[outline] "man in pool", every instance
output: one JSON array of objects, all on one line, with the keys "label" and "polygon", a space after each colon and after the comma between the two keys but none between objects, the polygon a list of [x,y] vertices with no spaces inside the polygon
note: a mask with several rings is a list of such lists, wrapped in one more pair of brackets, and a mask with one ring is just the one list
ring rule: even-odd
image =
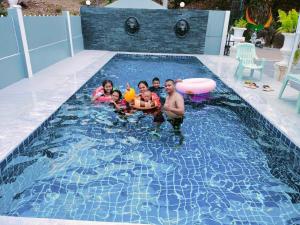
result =
[{"label": "man in pool", "polygon": [[175,88],[175,84],[174,80],[168,79],[165,82],[165,89],[167,93],[166,102],[165,100],[164,109],[169,121],[173,127],[175,132],[179,132],[180,130],[181,125],[183,121],[185,111],[184,100],[182,96],[177,92]]}]

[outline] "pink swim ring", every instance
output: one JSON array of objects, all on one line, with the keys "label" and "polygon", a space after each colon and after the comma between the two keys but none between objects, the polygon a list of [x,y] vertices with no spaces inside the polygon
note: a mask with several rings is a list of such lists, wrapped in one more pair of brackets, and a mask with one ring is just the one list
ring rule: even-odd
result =
[{"label": "pink swim ring", "polygon": [[176,90],[182,93],[189,94],[202,94],[207,93],[213,91],[216,87],[216,83],[214,80],[206,78],[188,78],[190,79],[185,79],[181,81],[183,82],[177,82],[176,85]]},{"label": "pink swim ring", "polygon": [[92,96],[94,98],[95,98],[93,102],[96,103],[101,103],[110,102],[111,100],[111,96],[105,96],[104,93],[104,88],[101,86],[97,88],[93,91]]}]

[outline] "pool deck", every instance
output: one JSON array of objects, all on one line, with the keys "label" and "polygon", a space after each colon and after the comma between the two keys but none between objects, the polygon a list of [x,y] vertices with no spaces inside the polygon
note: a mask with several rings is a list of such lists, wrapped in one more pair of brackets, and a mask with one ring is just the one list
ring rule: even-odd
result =
[{"label": "pool deck", "polygon": [[[59,62],[35,74],[33,78],[29,79],[24,79],[12,85],[0,90],[0,162],[4,159],[51,115],[74,93],[117,53],[113,52],[101,51],[83,51],[72,57]],[[266,69],[262,81],[256,83],[261,87],[257,89],[250,89],[243,86],[243,81],[236,81],[233,76],[238,62],[232,57],[222,56],[195,55],[201,61],[212,71],[222,79],[224,83],[230,87],[251,105],[298,146],[300,146],[300,114],[296,114],[296,102],[299,92],[288,86],[281,101],[277,98],[281,83],[274,78],[273,64],[278,58],[269,59],[266,65]],[[0,217],[0,223],[13,225],[29,224],[13,217]],[[85,224],[81,221],[77,222],[73,221],[63,223],[59,220],[49,220],[51,225],[56,224]],[[268,84],[275,90],[271,92],[264,92],[261,88],[263,84]],[[31,224],[49,224],[37,221],[36,223],[29,222]],[[92,223],[95,224],[110,224],[108,223]]]}]

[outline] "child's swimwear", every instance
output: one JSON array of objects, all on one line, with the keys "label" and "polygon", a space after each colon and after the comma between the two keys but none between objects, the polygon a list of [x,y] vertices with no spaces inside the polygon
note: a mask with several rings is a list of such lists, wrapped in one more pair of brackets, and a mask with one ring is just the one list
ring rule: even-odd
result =
[{"label": "child's swimwear", "polygon": [[[152,92],[151,93],[151,101],[156,102],[154,103],[158,106],[156,108],[144,110],[142,111],[146,114],[150,114],[153,115],[153,122],[158,123],[163,123],[165,120],[163,114],[161,110],[161,104],[159,96],[156,93]],[[143,100],[143,98],[140,99]]]},{"label": "child's swimwear", "polygon": [[101,86],[97,88],[93,91],[92,96],[94,98],[93,102],[96,103],[105,103],[105,102],[107,103],[111,101],[111,95],[107,96],[104,94],[104,90],[103,86]]},{"label": "child's swimwear", "polygon": [[165,96],[164,87],[160,87],[156,88],[152,86],[152,87],[149,88],[149,92],[150,90],[151,92],[156,94],[160,99],[161,103],[163,103],[164,105],[165,100]]}]

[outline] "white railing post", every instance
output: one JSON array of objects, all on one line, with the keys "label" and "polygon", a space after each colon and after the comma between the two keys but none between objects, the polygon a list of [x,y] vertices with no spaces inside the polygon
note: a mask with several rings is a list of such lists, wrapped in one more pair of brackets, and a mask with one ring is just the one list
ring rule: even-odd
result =
[{"label": "white railing post", "polygon": [[27,77],[30,78],[33,76],[32,67],[29,51],[28,45],[25,28],[23,16],[21,6],[17,5],[12,6],[14,7],[9,8],[9,15],[12,16],[16,23],[17,23],[15,29],[18,29],[18,32],[15,33],[19,34],[19,36],[21,43],[22,47],[21,45],[24,54],[25,66],[26,64]]},{"label": "white railing post", "polygon": [[222,35],[220,50],[220,55],[224,55],[224,51],[226,43],[226,39],[228,31],[229,22],[230,16],[230,11],[225,11],[224,22],[223,30]]},{"label": "white railing post", "polygon": [[70,52],[71,57],[75,56],[74,55],[73,41],[72,37],[72,33],[71,22],[70,15],[69,11],[63,11],[63,15],[66,19],[66,23],[67,33],[68,40]]},{"label": "white railing post", "polygon": [[168,0],[163,0],[163,8],[164,6],[167,10],[168,8]]}]

